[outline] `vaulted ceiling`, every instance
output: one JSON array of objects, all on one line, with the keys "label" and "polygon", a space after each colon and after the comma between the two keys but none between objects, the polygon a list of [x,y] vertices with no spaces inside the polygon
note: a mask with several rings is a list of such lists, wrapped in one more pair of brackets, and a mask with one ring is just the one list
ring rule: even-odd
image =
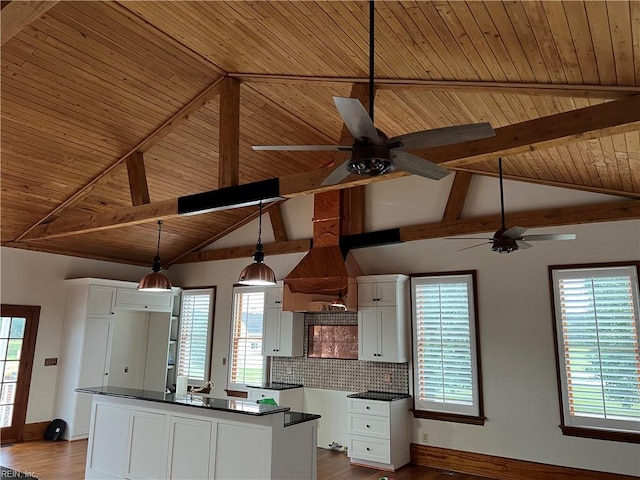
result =
[{"label": "vaulted ceiling", "polygon": [[[221,2],[102,2],[2,1],[1,154],[1,221],[3,245],[134,264],[148,264],[154,253],[158,218],[163,220],[163,260],[171,263],[221,257],[197,254],[204,247],[256,217],[256,205],[181,216],[177,198],[220,189],[223,198],[239,184],[261,196],[260,181],[279,177],[278,196],[285,198],[324,190],[320,183],[343,157],[331,152],[256,152],[251,144],[334,144],[348,139],[331,96],[354,96],[366,101],[368,73],[368,3],[359,1]],[[389,136],[467,123],[490,122],[497,134],[494,138],[414,152],[457,173],[438,236],[487,230],[483,220],[459,218],[471,175],[497,175],[497,156],[504,157],[505,178],[621,196],[629,200],[575,211],[528,212],[518,224],[533,226],[640,217],[640,2],[376,1],[375,124]],[[277,203],[269,205],[277,241],[270,253],[304,251],[309,243],[288,241]],[[347,178],[337,189],[400,176],[401,172],[373,179]],[[224,256],[251,255],[249,247],[225,252]],[[353,195],[352,209],[362,209],[361,196]]]}]

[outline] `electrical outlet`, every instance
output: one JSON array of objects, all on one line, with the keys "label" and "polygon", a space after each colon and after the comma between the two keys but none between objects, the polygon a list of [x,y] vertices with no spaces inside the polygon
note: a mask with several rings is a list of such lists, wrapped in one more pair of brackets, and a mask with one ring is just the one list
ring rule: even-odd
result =
[{"label": "electrical outlet", "polygon": [[45,358],[44,362],[44,366],[53,366],[57,365],[58,358]]},{"label": "electrical outlet", "polygon": [[129,367],[124,367],[124,373],[128,373],[129,371]]},{"label": "electrical outlet", "polygon": [[383,377],[383,381],[386,383],[391,383],[391,373],[385,373]]},{"label": "electrical outlet", "polygon": [[422,434],[422,443],[428,443],[428,433],[424,432]]},{"label": "electrical outlet", "polygon": [[287,367],[286,372],[287,375],[291,375],[293,374],[293,370],[292,367]]}]

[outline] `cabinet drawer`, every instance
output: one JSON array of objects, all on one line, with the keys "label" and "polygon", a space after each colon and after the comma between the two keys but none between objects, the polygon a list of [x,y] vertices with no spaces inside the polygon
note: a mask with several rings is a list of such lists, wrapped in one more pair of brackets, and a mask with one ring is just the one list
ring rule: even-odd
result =
[{"label": "cabinet drawer", "polygon": [[389,439],[390,426],[390,422],[388,417],[358,414],[348,414],[348,434],[371,436],[382,439]]},{"label": "cabinet drawer", "polygon": [[350,435],[349,455],[351,458],[367,460],[383,463],[390,464],[390,442],[387,440],[380,440],[369,437]]},{"label": "cabinet drawer", "polygon": [[370,415],[384,416],[389,417],[389,403],[390,402],[360,399],[349,399],[348,406],[348,411],[351,413],[358,413]]}]

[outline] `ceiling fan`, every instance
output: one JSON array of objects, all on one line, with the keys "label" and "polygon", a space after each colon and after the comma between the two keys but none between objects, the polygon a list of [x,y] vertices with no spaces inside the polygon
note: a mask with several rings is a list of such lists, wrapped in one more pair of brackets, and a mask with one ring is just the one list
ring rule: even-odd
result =
[{"label": "ceiling fan", "polygon": [[501,228],[495,232],[492,238],[475,238],[471,237],[461,238],[448,238],[451,240],[467,240],[471,239],[486,240],[485,242],[461,249],[461,251],[491,243],[491,250],[501,253],[510,253],[522,249],[526,249],[532,247],[529,241],[556,240],[574,240],[577,234],[548,234],[526,235],[527,228],[517,226],[506,228],[504,203],[503,182],[502,159],[498,158],[499,172],[501,211]]},{"label": "ceiling fan", "polygon": [[397,169],[428,178],[438,180],[450,174],[448,170],[425,159],[409,153],[407,151],[469,141],[494,136],[495,132],[489,123],[478,123],[420,131],[389,138],[374,125],[374,17],[375,11],[374,0],[370,0],[369,45],[369,113],[357,98],[334,97],[334,102],[344,123],[354,138],[354,142],[352,146],[332,145],[275,145],[253,146],[254,151],[352,151],[351,157],[332,171],[323,181],[321,185],[330,185],[337,184],[352,173],[364,176],[379,176]]}]

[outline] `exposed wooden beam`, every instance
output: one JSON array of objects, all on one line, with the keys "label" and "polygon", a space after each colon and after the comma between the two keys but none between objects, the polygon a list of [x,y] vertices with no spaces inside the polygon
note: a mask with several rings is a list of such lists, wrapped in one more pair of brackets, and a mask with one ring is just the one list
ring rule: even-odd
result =
[{"label": "exposed wooden beam", "polygon": [[39,1],[35,0],[25,1],[15,1],[3,2],[3,6],[0,15],[1,20],[0,41],[2,46],[13,37],[34,21],[39,18],[59,2],[54,0]]},{"label": "exposed wooden beam", "polygon": [[[506,214],[507,225],[516,225],[528,228],[548,227],[575,224],[595,223],[608,221],[637,220],[640,216],[640,200],[632,200],[600,204],[535,210]],[[363,237],[363,241],[353,242],[346,236],[344,244],[357,244],[359,249],[376,245],[414,241],[454,236],[492,232],[500,227],[501,220],[500,215],[489,215],[480,217],[406,226],[379,232],[369,232],[363,235],[357,235],[353,237]],[[193,253],[181,259],[180,263],[220,260],[234,258],[250,257],[256,246],[248,245]],[[307,251],[310,247],[310,239],[306,239],[265,245],[265,254],[274,255]]]},{"label": "exposed wooden beam", "polygon": [[450,192],[445,210],[442,219],[443,221],[452,220],[457,220],[461,218],[464,205],[469,190],[472,174],[464,171],[457,171],[455,174],[453,183]]},{"label": "exposed wooden beam", "polygon": [[218,169],[219,173],[218,184],[218,188],[238,185],[239,181],[239,166],[240,120],[240,81],[236,79],[226,78],[222,84],[220,95],[219,147],[219,162]]},{"label": "exposed wooden beam", "polygon": [[448,167],[456,167],[471,161],[495,159],[497,152],[503,156],[541,150],[571,143],[640,130],[640,95],[626,98],[514,124],[496,129],[494,137],[456,144],[413,151],[412,153]]},{"label": "exposed wooden beam", "polygon": [[[629,198],[632,199],[640,199],[640,192],[631,192],[607,188],[584,185],[539,179],[503,174],[504,179],[517,181],[541,185],[585,191]],[[469,166],[460,166],[455,168],[456,175],[463,172],[498,178],[498,173],[490,172],[483,170],[473,168],[473,164]]]},{"label": "exposed wooden beam", "polygon": [[272,228],[274,234],[274,238],[276,242],[284,242],[288,241],[288,237],[285,223],[284,222],[282,212],[280,205],[281,202],[277,202],[266,206],[263,210],[268,209],[268,211]]},{"label": "exposed wooden beam", "polygon": [[[640,119],[640,96],[624,99],[516,124],[496,129],[496,136],[486,139],[424,150],[422,154],[431,161],[453,167],[462,159],[484,160],[502,154],[518,153],[525,150],[535,150],[545,145],[551,146],[561,143],[568,143],[612,134],[611,129],[638,129],[636,125]],[[352,174],[343,183],[323,186],[322,182],[332,169],[328,168],[282,177],[277,182],[273,179],[190,196],[214,196],[219,204],[214,205],[215,209],[233,208],[244,204],[241,198],[236,201],[220,202],[224,197],[235,198],[238,190],[251,193],[254,185],[269,184],[269,191],[276,190],[271,197],[291,198],[300,195],[349,188],[408,175],[400,170],[379,177],[360,177]],[[177,198],[159,203],[158,209],[161,214],[153,210],[153,204],[122,209],[115,214],[92,215],[86,219],[78,221],[57,220],[47,225],[40,226],[28,239],[70,235],[101,229],[113,228],[178,215]],[[176,211],[167,210],[170,203]],[[205,204],[200,211],[206,211]],[[199,213],[192,209],[191,214]]]},{"label": "exposed wooden beam", "polygon": [[[376,88],[392,90],[415,89],[437,91],[454,91],[521,94],[597,98],[608,98],[615,99],[640,94],[640,86],[597,85],[579,84],[553,84],[498,82],[474,81],[448,81],[412,79],[379,78],[375,80]],[[328,84],[344,83],[365,84],[370,80],[366,77],[298,76],[294,75],[263,74],[233,72],[227,74],[231,77],[237,78],[245,82],[290,84],[295,83],[306,84],[313,83]]]},{"label": "exposed wooden beam", "polygon": [[185,122],[191,115],[215,98],[219,93],[220,84],[225,77],[220,77],[163,124],[159,127],[149,136],[126,153],[95,177],[88,183],[74,194],[60,204],[46,215],[32,225],[14,240],[17,242],[26,237],[29,233],[39,225],[43,224],[52,218],[58,216],[65,210],[76,204],[90,194],[97,184],[110,176],[132,153],[137,152],[144,153],[159,141]]},{"label": "exposed wooden beam", "polygon": [[133,152],[126,160],[130,192],[133,206],[151,203],[150,199],[146,175],[143,154],[139,152]]},{"label": "exposed wooden beam", "polygon": [[[202,251],[189,254],[180,259],[179,264],[206,261],[211,261],[227,259],[244,258],[250,259],[255,251],[255,244],[238,247],[232,247]],[[307,252],[311,247],[311,239],[302,239],[282,242],[263,244],[265,256]]]},{"label": "exposed wooden beam", "polygon": [[[527,228],[547,227],[613,221],[640,219],[640,200],[629,200],[599,204],[534,210],[505,214],[507,226],[519,226]],[[498,230],[501,224],[500,214],[473,218],[445,221],[434,223],[400,227],[400,241],[410,241],[480,233]]]}]

